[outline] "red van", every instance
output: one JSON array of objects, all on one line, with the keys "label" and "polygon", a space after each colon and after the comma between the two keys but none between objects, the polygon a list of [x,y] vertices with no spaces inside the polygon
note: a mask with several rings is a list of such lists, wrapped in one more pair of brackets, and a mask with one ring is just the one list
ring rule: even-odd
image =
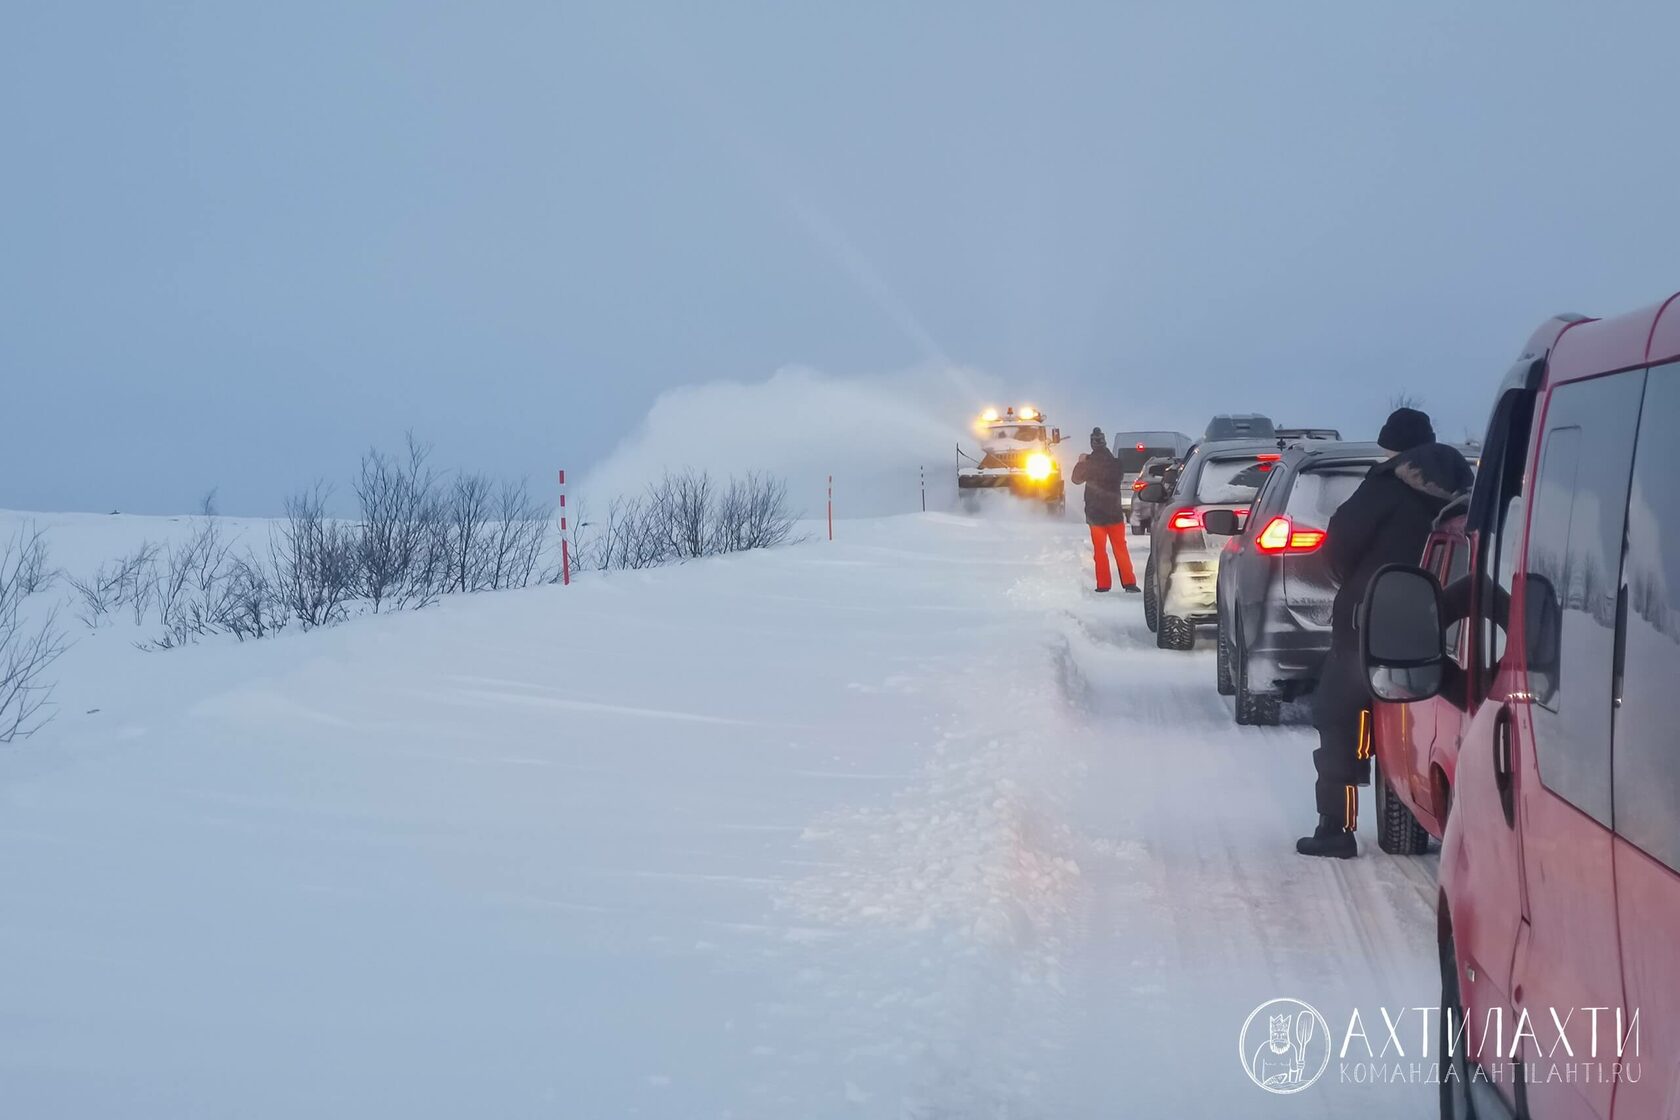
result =
[{"label": "red van", "polygon": [[[1360,615],[1367,678],[1378,701],[1415,703],[1437,696],[1464,707],[1463,726],[1441,854],[1438,925],[1442,965],[1441,1041],[1465,1026],[1452,1048],[1454,1077],[1442,1079],[1443,1116],[1614,1117],[1641,1120],[1680,1116],[1680,438],[1680,297],[1609,321],[1557,318],[1543,326],[1500,388],[1464,526],[1473,548],[1468,575],[1446,589],[1423,567],[1391,566],[1373,578]],[[1463,670],[1445,653],[1446,625],[1463,616],[1469,646]]]},{"label": "red van", "polygon": [[[1373,781],[1379,848],[1393,854],[1419,855],[1427,851],[1430,839],[1441,839],[1451,802],[1453,779],[1468,697],[1462,677],[1456,684],[1457,696],[1438,695],[1415,703],[1381,703],[1373,706],[1372,733],[1376,770]],[[1443,510],[1423,550],[1422,567],[1446,587],[1467,575],[1475,546],[1465,531],[1466,498],[1461,498]],[[1446,655],[1461,669],[1468,669],[1469,633],[1462,621],[1453,621],[1446,626]]]}]

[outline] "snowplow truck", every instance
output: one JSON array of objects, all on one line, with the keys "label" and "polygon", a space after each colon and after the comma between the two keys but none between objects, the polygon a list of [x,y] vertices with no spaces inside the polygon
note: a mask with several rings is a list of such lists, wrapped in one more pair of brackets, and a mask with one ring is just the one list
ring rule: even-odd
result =
[{"label": "snowplow truck", "polygon": [[1065,482],[1054,448],[1063,440],[1059,429],[1048,427],[1044,415],[1032,407],[984,410],[973,425],[980,453],[973,456],[958,445],[958,494],[964,508],[975,508],[980,491],[999,490],[1046,506],[1053,512],[1061,512],[1065,505]]}]

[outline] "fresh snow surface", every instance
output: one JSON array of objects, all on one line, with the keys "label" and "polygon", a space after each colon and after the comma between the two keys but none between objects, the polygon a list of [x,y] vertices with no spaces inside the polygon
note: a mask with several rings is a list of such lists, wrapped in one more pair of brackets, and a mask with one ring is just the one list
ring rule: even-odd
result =
[{"label": "fresh snow surface", "polygon": [[[1238,729],[1213,688],[1212,654],[1156,651],[1136,596],[1092,594],[1083,525],[1036,516],[978,519],[931,514],[839,523],[840,539],[517,592],[454,598],[421,612],[360,619],[327,631],[145,654],[120,627],[86,633],[59,664],[58,717],[35,737],[0,750],[0,1117],[578,1117],[1374,1117],[1430,1115],[1432,1086],[1340,1084],[1334,1073],[1298,1096],[1270,1097],[1245,1079],[1234,1044],[1247,1012],[1274,996],[1313,1002],[1341,1033],[1349,1008],[1426,1006],[1437,998],[1430,858],[1384,857],[1367,826],[1358,861],[1307,861],[1291,848],[1312,820],[1309,729]],[[183,522],[37,516],[59,561],[79,573]]]}]

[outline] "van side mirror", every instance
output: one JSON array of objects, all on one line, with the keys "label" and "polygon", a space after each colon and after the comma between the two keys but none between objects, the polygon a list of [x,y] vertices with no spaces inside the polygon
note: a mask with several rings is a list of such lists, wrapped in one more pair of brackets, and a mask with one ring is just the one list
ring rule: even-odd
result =
[{"label": "van side mirror", "polygon": [[1059,428],[1053,428],[1051,431],[1051,437],[1050,442],[1053,444],[1059,444],[1062,440],[1062,435]]},{"label": "van side mirror", "polygon": [[1359,636],[1362,662],[1371,694],[1378,700],[1393,702],[1417,702],[1439,694],[1447,676],[1440,587],[1433,575],[1414,565],[1387,565],[1374,574],[1359,610]]},{"label": "van side mirror", "polygon": [[1207,510],[1203,515],[1203,528],[1206,533],[1221,536],[1236,536],[1241,528],[1238,516],[1234,510],[1223,509]]},{"label": "van side mirror", "polygon": [[1555,586],[1547,577],[1530,572],[1523,577],[1524,595],[1523,622],[1529,688],[1536,702],[1551,706],[1559,686],[1562,613]]},{"label": "van side mirror", "polygon": [[1138,497],[1145,502],[1158,503],[1166,501],[1169,495],[1166,488],[1161,482],[1149,482],[1138,493]]}]

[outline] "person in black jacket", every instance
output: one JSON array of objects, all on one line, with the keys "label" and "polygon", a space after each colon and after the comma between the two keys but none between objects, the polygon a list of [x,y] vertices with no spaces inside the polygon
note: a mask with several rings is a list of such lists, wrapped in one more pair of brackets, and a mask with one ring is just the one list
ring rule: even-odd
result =
[{"label": "person in black jacket", "polygon": [[1315,793],[1319,822],[1314,834],[1297,841],[1297,851],[1309,855],[1348,858],[1356,855],[1357,786],[1369,782],[1371,746],[1370,698],[1359,655],[1355,618],[1373,574],[1387,563],[1417,563],[1436,516],[1452,497],[1470,488],[1474,476],[1464,457],[1454,448],[1437,442],[1428,415],[1403,407],[1390,414],[1377,442],[1392,455],[1374,468],[1328,521],[1325,549],[1330,572],[1338,585],[1332,612],[1332,645],[1314,696],[1314,719],[1321,741],[1313,756],[1317,774]]},{"label": "person in black jacket", "polygon": [[1112,546],[1124,591],[1135,593],[1139,591],[1129,554],[1126,537],[1125,513],[1122,502],[1123,470],[1121,463],[1107,447],[1105,437],[1101,429],[1093,429],[1090,436],[1091,453],[1079,456],[1069,480],[1084,487],[1084,507],[1092,544],[1096,579],[1096,592],[1108,592],[1113,585],[1107,553]]}]

